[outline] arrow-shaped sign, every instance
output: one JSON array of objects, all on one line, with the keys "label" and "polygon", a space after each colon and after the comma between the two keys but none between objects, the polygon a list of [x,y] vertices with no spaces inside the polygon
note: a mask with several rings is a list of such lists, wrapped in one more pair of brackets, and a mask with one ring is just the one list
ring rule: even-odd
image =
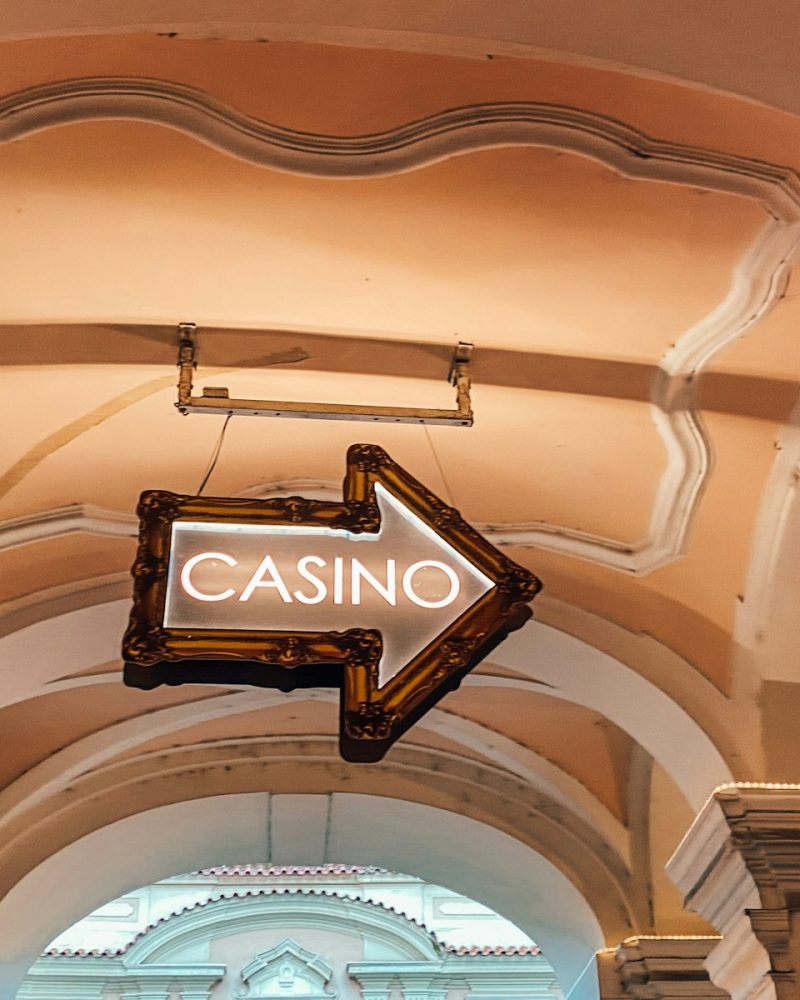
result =
[{"label": "arrow-shaped sign", "polygon": [[126,684],[142,687],[189,682],[244,683],[279,687],[342,686],[340,750],[347,760],[378,760],[401,734],[513,630],[530,617],[529,603],[541,587],[536,577],[504,556],[435,496],[392,461],[380,447],[361,444],[349,448],[343,502],[324,502],[295,497],[265,501],[193,497],[158,491],[146,491],[140,499],[140,543],[134,568],[134,606],[123,646]]}]

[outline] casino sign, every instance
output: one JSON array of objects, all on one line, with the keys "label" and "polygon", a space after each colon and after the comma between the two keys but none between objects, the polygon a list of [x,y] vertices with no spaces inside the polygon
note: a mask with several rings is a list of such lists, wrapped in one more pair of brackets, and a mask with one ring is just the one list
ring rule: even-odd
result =
[{"label": "casino sign", "polygon": [[134,567],[134,603],[123,645],[126,684],[142,688],[193,682],[258,685],[287,691],[303,687],[341,688],[340,750],[345,760],[378,761],[393,742],[532,614],[529,605],[541,586],[535,575],[510,560],[375,445],[357,444],[349,448],[342,502],[293,497],[267,500],[209,498],[147,490],[139,500],[140,540]]}]

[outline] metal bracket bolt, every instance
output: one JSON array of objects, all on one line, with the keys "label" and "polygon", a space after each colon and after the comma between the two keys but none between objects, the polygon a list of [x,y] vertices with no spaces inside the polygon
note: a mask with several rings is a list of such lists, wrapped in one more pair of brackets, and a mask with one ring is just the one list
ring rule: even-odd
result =
[{"label": "metal bracket bolt", "polygon": [[223,387],[206,387],[200,396],[192,396],[194,372],[197,366],[196,355],[196,327],[194,323],[182,322],[178,326],[178,360],[179,374],[177,407],[182,414],[197,413],[255,416],[287,417],[305,419],[322,419],[471,426],[473,422],[470,394],[471,385],[469,373],[473,349],[472,343],[459,342],[454,351],[447,380],[456,388],[457,404],[455,410],[405,407],[365,406],[354,404],[308,403],[230,398],[228,389]]}]

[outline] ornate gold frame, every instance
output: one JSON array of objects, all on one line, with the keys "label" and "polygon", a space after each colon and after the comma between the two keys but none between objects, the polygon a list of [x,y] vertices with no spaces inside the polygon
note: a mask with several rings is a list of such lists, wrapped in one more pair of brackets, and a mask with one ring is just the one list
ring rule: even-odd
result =
[{"label": "ornate gold frame", "polygon": [[[393,461],[381,447],[357,443],[348,450],[342,502],[315,501],[299,497],[265,500],[209,498],[158,491],[143,492],[138,508],[140,520],[139,546],[133,567],[134,601],[122,648],[125,684],[143,688],[191,682],[258,685],[288,690],[298,687],[325,686],[341,687],[340,747],[343,758],[353,761],[379,761],[394,742],[502,640],[531,616],[529,604],[541,588],[539,579],[491,545],[448,506]],[[163,624],[172,522],[180,519],[326,527],[358,532],[378,532],[381,523],[374,487],[378,481],[496,584],[381,688],[377,685],[382,642],[379,631],[358,628],[340,632],[305,632],[168,629]]]}]

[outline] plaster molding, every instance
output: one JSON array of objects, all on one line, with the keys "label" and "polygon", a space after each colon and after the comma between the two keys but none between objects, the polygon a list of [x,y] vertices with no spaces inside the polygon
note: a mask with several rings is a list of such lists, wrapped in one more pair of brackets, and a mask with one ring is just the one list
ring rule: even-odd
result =
[{"label": "plaster molding", "polygon": [[737,267],[728,293],[714,310],[679,337],[661,361],[662,376],[655,380],[651,400],[652,418],[668,457],[653,507],[648,536],[630,543],[541,522],[480,526],[495,544],[546,548],[634,575],[643,575],[680,558],[709,468],[709,443],[695,409],[694,379],[716,352],[749,329],[779,302],[800,241],[800,177],[790,168],[722,152],[658,140],[614,119],[569,107],[538,102],[505,102],[456,108],[380,133],[358,136],[329,136],[295,131],[249,117],[192,88],[170,82],[122,77],[102,77],[62,81],[11,94],[0,101],[0,142],[10,142],[55,126],[98,120],[143,121],[176,129],[230,156],[273,170],[330,178],[370,177],[413,170],[450,157],[483,149],[522,145],[554,148],[591,158],[627,177],[697,186],[757,200],[768,212],[768,219]]},{"label": "plaster molding", "polygon": [[[424,746],[424,731],[428,730],[480,754],[498,768],[527,781],[582,821],[589,824],[630,866],[630,831],[595,794],[570,773],[528,747],[485,725],[450,711],[440,705],[432,710],[420,724],[419,745]],[[462,682],[466,686],[473,686],[473,680],[482,687],[511,687],[519,691],[542,691],[541,685],[527,681],[516,681],[506,686],[506,678],[490,678],[484,675],[473,675]]]},{"label": "plaster molding", "polygon": [[642,936],[628,939],[617,947],[614,957],[621,990],[629,1000],[669,1000],[680,997],[696,1000],[724,1000],[728,995],[726,991],[713,983],[704,964],[707,956],[721,941],[719,936],[697,937]]},{"label": "plaster molding", "polygon": [[202,770],[204,795],[228,794],[234,786],[238,791],[268,788],[279,797],[286,795],[280,784],[288,762],[307,784],[292,779],[292,794],[318,794],[321,780],[334,796],[332,827],[335,833],[341,818],[337,810],[342,788],[357,788],[372,797],[397,780],[409,788],[425,788],[439,809],[456,797],[458,811],[494,817],[500,829],[507,813],[521,817],[522,828],[514,839],[529,846],[560,869],[586,896],[610,932],[621,936],[632,931],[637,921],[630,895],[630,873],[623,858],[591,825],[521,779],[485,762],[468,759],[454,753],[417,746],[401,746],[376,770],[365,772],[339,760],[334,736],[274,737],[265,736],[151,751],[127,760],[112,761],[102,770],[86,773],[24,815],[12,829],[5,825],[0,853],[0,868],[14,858],[22,842],[29,844],[34,836],[41,843],[58,839],[68,817],[73,829],[95,821],[87,812],[100,796],[107,804],[106,816],[112,824],[120,810],[126,815],[138,788],[161,805],[183,795]]},{"label": "plaster molding", "polygon": [[[725,937],[706,962],[719,985],[729,991],[734,1000],[751,1000],[755,997],[777,996],[778,1000],[796,996],[800,969],[796,968],[797,928],[793,926],[800,886],[800,785],[763,783],[734,783],[718,787],[696,819],[667,866],[667,872],[685,896],[685,905],[709,919]],[[746,954],[749,960],[743,963],[741,955]]]},{"label": "plaster molding", "polygon": [[178,986],[183,1000],[208,1000],[211,991],[226,974],[226,966],[194,963],[127,968],[118,960],[109,957],[75,956],[68,959],[44,955],[38,958],[25,977],[16,994],[17,1000],[53,1000],[54,995],[64,1000],[86,1000],[90,997],[113,995],[124,996],[125,1000],[167,1000]]},{"label": "plaster molding", "polygon": [[300,973],[300,987],[311,986],[314,992],[304,996],[301,1000],[323,1000],[336,997],[337,993],[328,989],[334,970],[320,955],[302,947],[289,937],[267,951],[260,954],[243,968],[240,973],[245,988],[236,995],[237,999],[280,996],[280,992],[275,992],[274,985],[280,990],[288,991],[293,996],[300,992],[294,982],[274,981],[280,979],[281,970],[274,968],[287,962],[292,973]]},{"label": "plaster molding", "polygon": [[726,784],[715,790],[713,798],[718,805],[729,832],[731,846],[742,858],[757,887],[761,906],[768,911],[795,910],[800,893],[800,785],[793,784],[745,782]]},{"label": "plaster molding", "polygon": [[402,989],[404,998],[418,997],[424,1000],[445,1000],[449,990],[469,990],[469,1000],[496,1000],[499,996],[506,1000],[550,1000],[561,994],[552,967],[544,956],[495,956],[446,954],[436,963],[387,962],[352,962],[347,964],[347,973],[361,986],[365,999],[388,1000],[394,987]]},{"label": "plaster molding", "polygon": [[83,533],[100,536],[125,537],[136,537],[138,533],[138,520],[135,515],[90,504],[77,503],[10,519],[0,522],[0,552],[9,551],[22,546],[42,541],[50,541],[75,533]]},{"label": "plaster molding", "polygon": [[703,916],[722,934],[744,909],[761,905],[755,881],[731,843],[727,823],[715,796],[711,795],[666,865],[667,874],[684,897],[684,906]]},{"label": "plaster molding", "polygon": [[[382,903],[319,890],[297,889],[281,889],[259,886],[221,892],[209,899],[191,904],[178,912],[162,918],[141,931],[124,950],[124,963],[129,966],[158,966],[164,962],[181,961],[180,955],[193,945],[220,934],[227,936],[248,931],[287,926],[341,931],[345,926],[353,936],[363,935],[389,946],[410,960],[436,960],[442,948],[434,934],[416,920]],[[242,971],[243,978],[252,978],[262,966],[257,958]],[[317,962],[317,971],[327,979],[331,976],[328,967]],[[284,942],[272,951],[283,950]],[[273,958],[269,953],[264,958]]]},{"label": "plaster molding", "polygon": [[[753,777],[751,760],[755,744],[747,742],[747,733],[760,733],[758,719],[747,712],[734,713],[729,700],[690,663],[649,635],[634,634],[611,621],[548,596],[546,592],[538,598],[534,632],[543,626],[549,635],[563,634],[564,650],[548,649],[535,657],[521,655],[505,665],[534,690],[595,708],[599,701],[581,695],[580,686],[566,685],[558,664],[576,659],[577,651],[591,647],[596,653],[643,677],[647,683],[665,694],[705,732],[709,741],[718,748],[719,761],[696,785],[690,797],[693,808],[699,811],[712,788],[733,777],[725,762],[737,760],[737,769],[747,778]],[[119,655],[118,638],[125,626],[129,609],[130,575],[124,572],[112,576],[86,580],[33,595],[31,601],[24,599],[0,604],[0,644],[15,642],[14,636],[59,631],[58,621],[93,619],[89,632],[111,631],[108,642],[92,656],[59,662],[57,668],[26,676],[28,683],[13,684],[0,693],[0,706],[64,688],[83,686],[102,681],[86,669],[115,671]],[[480,686],[489,674],[494,684],[507,686],[491,668],[501,654],[495,652],[482,671],[473,672],[463,683]],[[643,733],[653,733],[653,724],[641,729],[615,711],[611,718],[641,744]],[[708,747],[686,743],[685,735],[674,742],[690,746],[691,774],[697,775],[699,761],[706,759]],[[113,615],[115,621],[107,628],[96,621],[95,613]],[[688,772],[669,769],[682,789]],[[19,655],[24,643],[3,654],[12,658]],[[539,664],[554,664],[539,677]],[[604,710],[624,702],[619,695]],[[664,707],[652,716],[663,721]],[[46,653],[38,658],[42,664],[49,663]],[[708,710],[697,715],[697,705],[703,705]],[[609,678],[603,690],[615,683]],[[663,754],[654,754],[663,765]],[[83,623],[77,629],[85,634]]]},{"label": "plaster molding", "polygon": [[773,646],[774,623],[770,620],[773,611],[776,588],[791,586],[796,568],[791,552],[787,552],[786,539],[800,495],[800,395],[787,423],[781,429],[775,443],[777,452],[761,504],[752,538],[748,572],[744,588],[745,600],[737,609],[734,637],[737,642],[755,654],[762,675],[771,679],[776,676],[776,667],[787,672],[778,679],[793,679],[794,664],[782,648]]},{"label": "plaster molding", "polygon": [[[700,810],[713,787],[732,779],[731,764],[747,779],[756,776],[761,725],[754,709],[738,709],[692,665],[649,635],[635,634],[602,617],[549,597],[546,591],[538,598],[536,620],[525,629],[531,633],[530,649],[517,648],[509,658],[501,645],[484,666],[464,679],[467,686],[487,684],[510,686],[500,678],[498,666],[514,671],[512,677],[532,686],[529,690],[552,695],[602,712],[640,743],[670,773],[696,812]],[[103,682],[97,672],[111,673],[119,668],[119,637],[125,627],[130,606],[130,575],[122,572],[100,587],[105,578],[77,582],[74,593],[36,597],[22,622],[17,621],[18,611],[5,612],[9,605],[0,605],[0,649],[10,662],[24,655],[31,637],[39,650],[25,673],[11,679],[0,695],[0,707],[53,691]],[[670,741],[652,740],[663,730],[667,719],[679,725]],[[75,654],[65,659],[64,634],[79,636]],[[100,644],[89,654],[82,636],[92,636]],[[633,701],[625,694],[633,676],[637,692]],[[57,660],[49,653],[53,643],[62,651]],[[640,716],[645,703],[652,707],[644,722]],[[656,692],[665,700],[658,706],[651,697]],[[579,676],[563,672],[566,661]],[[687,720],[693,733],[682,727]]]},{"label": "plaster molding", "polygon": [[775,1000],[775,988],[770,976],[770,959],[766,950],[753,933],[749,920],[744,912],[730,923],[723,938],[709,954],[705,962],[710,978],[730,995],[732,1000]]},{"label": "plaster molding", "polygon": [[[701,808],[712,788],[731,779],[730,771],[705,728],[659,686],[635,669],[564,629],[564,621],[557,627],[534,622],[508,638],[492,655],[492,662],[536,684],[536,691],[552,690],[555,696],[598,710],[642,745],[669,773],[695,810]],[[49,690],[51,685],[69,681],[70,677],[118,660],[120,637],[129,612],[129,599],[79,609],[40,622],[0,638],[0,656],[11,662],[26,662],[26,670],[10,677],[0,696],[0,705],[11,704]],[[642,654],[651,660],[657,657],[659,647],[646,646]],[[665,665],[674,664],[673,675],[679,662],[670,655]],[[565,673],[563,663],[571,664]]]},{"label": "plaster molding", "polygon": [[[118,601],[129,601],[131,592],[131,579],[129,570],[72,581],[26,594],[0,604],[0,639],[45,621],[74,613],[83,609],[100,606]],[[115,650],[114,659],[119,658]]]},{"label": "plaster molding", "polygon": [[[48,760],[28,771],[0,793],[3,819],[0,826],[9,840],[15,836],[15,831],[37,821],[47,810],[47,804],[88,776],[110,793],[130,780],[130,772],[149,771],[157,759],[166,771],[173,756],[194,755],[224,757],[233,766],[246,764],[250,754],[269,754],[276,741],[267,736],[217,740],[212,743],[177,746],[174,750],[134,752],[143,738],[182,730],[204,719],[240,714],[301,699],[297,694],[262,693],[254,705],[251,692],[244,692],[235,704],[229,695],[165,709],[118,724],[84,738],[51,756]],[[530,786],[535,797],[546,805],[552,820],[567,830],[581,829],[595,852],[613,865],[629,867],[629,834],[623,825],[592,792],[583,786],[573,776],[531,750],[518,747],[522,764],[511,770],[492,752],[498,735],[477,724],[463,727],[446,716],[431,720],[431,728],[451,741],[485,754],[487,761],[475,761],[472,757],[428,748],[421,733],[419,742],[408,743],[409,749],[468,767],[479,766],[486,774],[493,772],[496,780],[520,779]],[[312,700],[334,702],[335,694],[322,691]],[[81,753],[93,753],[93,759],[82,764]],[[132,752],[124,761],[115,760],[127,748]],[[316,740],[330,739],[319,735]]]},{"label": "plaster molding", "polygon": [[0,100],[0,142],[12,141],[55,126],[94,120],[131,120],[149,122],[177,129],[215,148],[259,166],[312,176],[355,178],[398,173],[457,155],[489,147],[526,145],[563,148],[597,160],[625,175],[692,184],[764,200],[776,220],[799,221],[800,180],[791,168],[723,152],[659,140],[608,116],[560,105],[531,101],[498,102],[450,109],[388,131],[356,136],[333,136],[297,131],[247,116],[196,89],[170,81],[130,77],[93,77],[60,81],[17,92]]},{"label": "plaster molding", "polygon": [[[209,692],[187,703],[158,709],[103,728],[81,738],[48,756],[0,791],[0,830],[61,790],[73,780],[93,770],[101,769],[121,753],[134,753],[141,743],[216,719],[232,717],[293,702],[310,701],[337,704],[338,693],[326,689],[285,692],[241,686],[200,685]],[[591,828],[629,864],[629,833],[623,824],[597,796],[568,772],[531,749],[483,725],[436,706],[420,724],[420,732],[408,742],[426,750],[424,731],[435,733],[482,756],[502,772],[521,778],[579,822]],[[47,686],[42,694],[120,683],[119,670],[68,679]],[[517,690],[541,690],[535,682],[517,680],[512,686]],[[254,746],[259,737],[239,741]],[[498,678],[495,686],[505,686],[506,678]]]}]

